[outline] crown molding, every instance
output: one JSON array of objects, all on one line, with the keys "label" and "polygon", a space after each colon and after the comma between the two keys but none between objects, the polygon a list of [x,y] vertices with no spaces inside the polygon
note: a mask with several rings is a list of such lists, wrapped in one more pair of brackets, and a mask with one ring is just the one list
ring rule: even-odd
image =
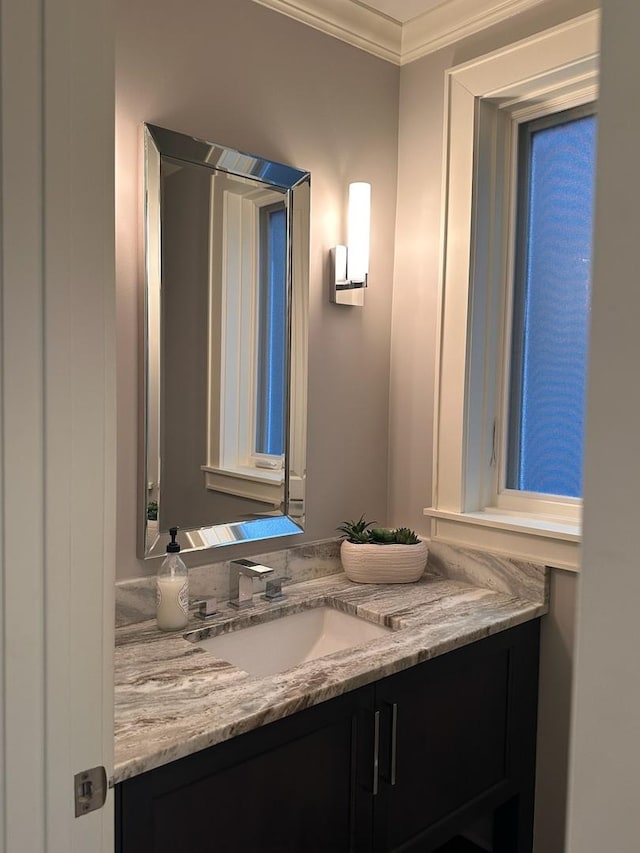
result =
[{"label": "crown molding", "polygon": [[405,65],[515,15],[539,5],[545,0],[445,0],[439,5],[403,25],[390,17],[354,2],[343,0],[253,0],[256,2],[397,65]]},{"label": "crown molding", "polygon": [[253,0],[256,2],[368,52],[378,57],[397,65],[401,65],[402,24],[388,17],[354,2],[342,0]]},{"label": "crown molding", "polygon": [[447,0],[440,5],[405,24],[402,31],[401,64],[404,65],[481,31],[510,17],[539,5],[545,0]]}]

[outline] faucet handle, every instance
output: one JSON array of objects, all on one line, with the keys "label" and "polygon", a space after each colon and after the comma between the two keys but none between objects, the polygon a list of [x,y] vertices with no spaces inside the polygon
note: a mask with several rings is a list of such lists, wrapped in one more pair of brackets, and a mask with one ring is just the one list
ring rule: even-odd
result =
[{"label": "faucet handle", "polygon": [[205,619],[217,614],[217,601],[216,597],[210,597],[201,600],[197,600],[190,603],[190,609],[196,609],[195,616],[201,619]]},{"label": "faucet handle", "polygon": [[266,583],[265,594],[261,597],[268,601],[274,601],[286,599],[287,595],[282,590],[282,583],[292,579],[286,575],[281,577],[270,578]]}]

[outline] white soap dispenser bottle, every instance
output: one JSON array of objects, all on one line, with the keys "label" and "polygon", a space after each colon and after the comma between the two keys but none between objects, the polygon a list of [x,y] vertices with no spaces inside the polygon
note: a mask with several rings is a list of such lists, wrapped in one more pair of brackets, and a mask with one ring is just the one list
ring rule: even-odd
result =
[{"label": "white soap dispenser bottle", "polygon": [[188,574],[186,566],[179,555],[180,547],[176,540],[178,528],[173,526],[169,531],[172,540],[167,546],[167,554],[158,572],[157,579],[157,627],[163,631],[175,631],[184,628],[188,621]]}]

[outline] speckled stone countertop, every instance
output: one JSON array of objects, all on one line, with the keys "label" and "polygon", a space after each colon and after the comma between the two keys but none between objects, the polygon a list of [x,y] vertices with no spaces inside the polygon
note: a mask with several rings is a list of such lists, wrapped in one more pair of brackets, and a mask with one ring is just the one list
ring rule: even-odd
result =
[{"label": "speckled stone countertop", "polygon": [[525,598],[519,589],[515,593],[476,586],[472,583],[428,573],[418,583],[389,585],[354,584],[338,573],[286,587],[288,599],[273,605],[256,598],[255,608],[241,614],[226,608],[205,624],[195,619],[186,631],[200,631],[202,635],[224,633],[233,625],[256,623],[326,603],[336,608],[392,628],[388,634],[364,645],[299,665],[281,674],[255,677],[217,658],[184,638],[182,633],[164,634],[158,631],[153,620],[124,627],[117,630],[115,705],[115,783],[223,741],[492,634],[540,616],[546,612],[546,594]]}]

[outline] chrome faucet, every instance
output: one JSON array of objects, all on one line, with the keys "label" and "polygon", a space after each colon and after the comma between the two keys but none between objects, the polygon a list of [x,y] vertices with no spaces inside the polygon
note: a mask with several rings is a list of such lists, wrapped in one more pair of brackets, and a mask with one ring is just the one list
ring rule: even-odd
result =
[{"label": "chrome faucet", "polygon": [[241,559],[230,562],[230,595],[229,604],[238,609],[253,607],[253,578],[265,578],[273,574],[273,569],[249,560]]}]

